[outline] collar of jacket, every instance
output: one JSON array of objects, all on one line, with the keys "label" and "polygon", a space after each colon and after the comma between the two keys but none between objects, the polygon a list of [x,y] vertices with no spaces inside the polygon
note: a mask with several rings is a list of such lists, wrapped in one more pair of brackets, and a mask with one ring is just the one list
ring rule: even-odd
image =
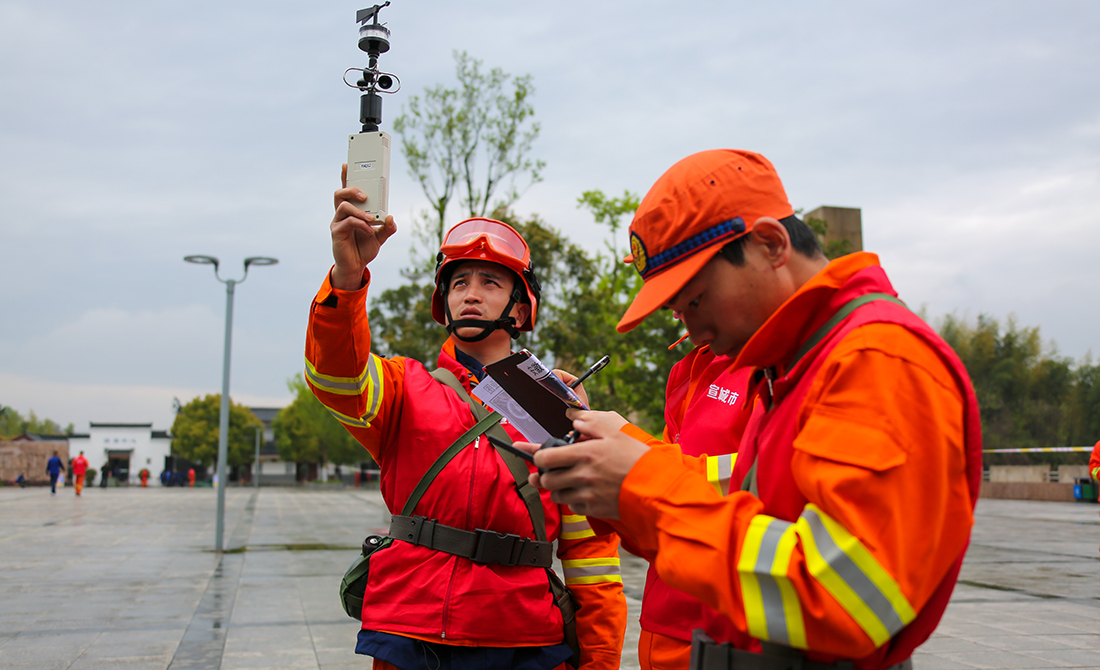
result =
[{"label": "collar of jacket", "polygon": [[857,252],[834,260],[808,281],[783,303],[748,341],[734,362],[733,368],[752,367],[759,369],[775,367],[777,376],[787,373],[786,365],[808,338],[850,300],[867,293],[879,292],[897,296],[880,265],[877,255],[865,252]]},{"label": "collar of jacket", "polygon": [[442,346],[440,354],[437,360],[437,367],[446,369],[451,371],[465,388],[469,391],[477,385],[477,380],[464,365],[458,362],[455,346],[452,339],[449,336]]}]

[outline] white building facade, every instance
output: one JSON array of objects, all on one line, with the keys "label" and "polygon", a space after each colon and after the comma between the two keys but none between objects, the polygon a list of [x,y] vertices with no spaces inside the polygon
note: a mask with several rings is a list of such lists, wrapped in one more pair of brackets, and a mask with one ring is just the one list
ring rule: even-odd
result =
[{"label": "white building facade", "polygon": [[105,465],[110,464],[120,482],[140,485],[140,471],[145,468],[149,473],[148,486],[161,486],[159,475],[165,466],[165,457],[170,456],[171,438],[166,431],[153,431],[152,423],[136,424],[110,423],[91,423],[89,433],[69,436],[69,458],[75,458],[82,450],[90,468],[102,472]]}]

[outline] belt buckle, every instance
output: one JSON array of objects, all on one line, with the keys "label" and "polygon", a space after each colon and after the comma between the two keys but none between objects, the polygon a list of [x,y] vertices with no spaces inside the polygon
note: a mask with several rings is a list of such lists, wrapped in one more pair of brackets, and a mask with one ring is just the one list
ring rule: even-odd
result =
[{"label": "belt buckle", "polygon": [[514,552],[517,542],[525,539],[517,535],[496,532],[483,529],[477,529],[477,543],[472,561],[479,563],[493,563],[508,566],[516,566],[516,559]]}]

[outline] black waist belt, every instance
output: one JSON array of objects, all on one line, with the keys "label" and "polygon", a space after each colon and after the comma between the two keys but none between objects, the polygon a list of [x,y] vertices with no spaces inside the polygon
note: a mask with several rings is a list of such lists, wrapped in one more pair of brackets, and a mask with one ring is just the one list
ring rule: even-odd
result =
[{"label": "black waist belt", "polygon": [[[824,663],[809,661],[796,649],[763,642],[763,653],[758,654],[733,648],[729,643],[717,644],[700,629],[695,629],[692,634],[691,649],[690,670],[850,670],[854,665],[849,661],[841,661],[834,663]],[[884,670],[913,670],[911,658],[883,669]]]},{"label": "black waist belt", "polygon": [[391,521],[389,536],[395,539],[430,548],[438,551],[467,558],[478,563],[488,563],[509,566],[525,566],[547,568],[552,566],[553,554],[552,543],[528,539],[514,534],[505,534],[483,529],[468,531],[448,526],[426,518],[394,515]]}]

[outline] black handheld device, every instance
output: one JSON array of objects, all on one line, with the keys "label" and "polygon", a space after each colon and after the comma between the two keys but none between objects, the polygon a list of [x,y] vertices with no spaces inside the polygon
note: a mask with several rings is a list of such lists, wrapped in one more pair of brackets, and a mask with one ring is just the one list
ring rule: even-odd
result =
[{"label": "black handheld device", "polygon": [[[493,445],[510,452],[533,464],[535,459],[532,454],[517,448],[513,445],[486,433],[486,436]],[[539,450],[572,444],[576,441],[577,435],[575,431],[571,431],[567,434],[565,439],[556,438],[552,437],[543,443]],[[540,468],[539,472],[540,476],[544,471]]]}]

